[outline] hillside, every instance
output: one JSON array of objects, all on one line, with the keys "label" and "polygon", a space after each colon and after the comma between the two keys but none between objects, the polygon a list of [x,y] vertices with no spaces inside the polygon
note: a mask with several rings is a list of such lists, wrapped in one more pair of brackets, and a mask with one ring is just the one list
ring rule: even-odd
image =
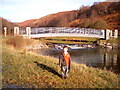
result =
[{"label": "hillside", "polygon": [[31,26],[32,28],[45,27],[79,27],[88,28],[105,29],[107,28],[112,29],[119,29],[120,27],[119,25],[120,23],[118,19],[120,18],[118,18],[120,15],[120,2],[101,2],[99,3],[95,3],[90,7],[86,6],[82,6],[80,9],[71,11],[61,12],[53,14],[48,15],[44,17],[38,19],[34,19],[25,21],[18,24],[19,26],[25,28],[27,26]]},{"label": "hillside", "polygon": [[6,27],[7,27],[8,33],[7,31],[7,35],[9,35],[13,34],[14,30],[13,32],[15,26],[19,26],[16,24],[11,22],[6,19],[2,18],[0,18],[0,19],[2,23],[1,22],[2,25],[2,34],[4,31],[3,32],[4,29],[3,28]]},{"label": "hillside", "polygon": [[77,12],[78,11],[67,11],[65,12],[61,12],[53,14],[48,15],[44,17],[38,19],[28,20],[18,24],[19,26],[25,28],[26,26],[37,27],[59,27],[66,26],[69,22],[74,20],[76,16]]},{"label": "hillside", "polygon": [[86,6],[81,7],[78,11],[78,15],[77,19],[69,23],[68,26],[77,27],[89,28],[104,29],[108,28],[111,29],[120,29],[120,23],[119,19],[120,15],[120,2],[99,2],[101,3],[96,3],[90,7]]}]

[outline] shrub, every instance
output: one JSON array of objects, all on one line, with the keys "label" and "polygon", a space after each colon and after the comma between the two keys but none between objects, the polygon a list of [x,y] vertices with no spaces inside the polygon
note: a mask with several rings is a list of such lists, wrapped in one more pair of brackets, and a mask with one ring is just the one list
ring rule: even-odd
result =
[{"label": "shrub", "polygon": [[32,45],[35,41],[36,40],[28,39],[24,39],[23,37],[19,36],[14,36],[16,37],[11,37],[7,38],[6,42],[5,40],[6,44],[7,44],[11,45],[16,48],[20,48],[18,49],[22,48],[21,49],[26,47],[27,46]]},{"label": "shrub", "polygon": [[14,36],[16,37],[11,37],[6,40],[6,44],[13,45],[13,47],[18,48],[22,48],[26,46],[24,38],[23,38],[19,36]]}]

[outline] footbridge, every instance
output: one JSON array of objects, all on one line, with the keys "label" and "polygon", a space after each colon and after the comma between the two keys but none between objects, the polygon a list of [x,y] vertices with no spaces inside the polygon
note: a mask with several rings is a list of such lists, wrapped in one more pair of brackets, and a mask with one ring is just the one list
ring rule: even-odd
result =
[{"label": "footbridge", "polygon": [[[48,37],[59,37],[63,36],[74,37],[92,37],[96,38],[111,39],[109,38],[113,37],[117,38],[118,34],[118,30],[114,30],[114,33],[113,30],[107,30],[109,29],[105,30],[103,30],[97,29],[99,30],[95,29],[87,28],[82,28],[66,27],[46,27],[36,28],[26,27],[26,30],[22,30],[18,27],[14,27],[14,36],[19,35],[23,36],[24,37],[33,38]],[[6,32],[6,27],[5,30]]]},{"label": "footbridge", "polygon": [[[104,30],[89,29],[85,28],[74,28],[60,27],[45,27],[41,28],[31,28],[33,29],[27,28],[26,32],[25,30],[23,31],[22,32],[22,36],[26,37],[27,36],[29,35],[31,39],[32,38],[47,37],[56,37],[67,36],[71,37],[69,36],[74,37],[91,37],[100,38],[104,38]],[[28,35],[27,33],[28,30]]]}]

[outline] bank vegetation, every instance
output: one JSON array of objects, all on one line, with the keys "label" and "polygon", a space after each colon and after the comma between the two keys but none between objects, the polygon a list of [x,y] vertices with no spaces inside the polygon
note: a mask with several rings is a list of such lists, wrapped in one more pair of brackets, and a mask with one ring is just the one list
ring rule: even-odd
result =
[{"label": "bank vegetation", "polygon": [[91,67],[87,67],[86,65],[81,64],[77,64],[73,62],[72,61],[71,69],[69,73],[69,77],[66,79],[61,79],[61,71],[59,66],[58,65],[58,59],[53,58],[53,57],[38,55],[37,54],[19,49],[16,49],[17,47],[12,48],[14,47],[10,44],[4,42],[4,38],[3,37],[2,48],[2,87],[5,88],[46,88],[120,88],[119,77],[120,79],[119,75],[116,75],[115,73],[108,71],[97,69]]}]

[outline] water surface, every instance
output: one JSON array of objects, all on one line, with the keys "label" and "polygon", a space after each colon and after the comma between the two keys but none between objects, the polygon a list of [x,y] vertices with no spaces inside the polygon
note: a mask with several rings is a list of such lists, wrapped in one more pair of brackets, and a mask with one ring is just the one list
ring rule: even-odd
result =
[{"label": "water surface", "polygon": [[[119,73],[120,71],[120,54],[119,50],[105,49],[98,47],[94,48],[90,48],[78,49],[70,49],[69,52],[71,55],[71,60],[79,64],[85,64],[90,67],[100,68],[103,69],[110,70],[114,72]],[[60,54],[62,51],[62,50],[51,48],[53,49],[43,49],[35,50],[34,52],[38,53],[40,55],[44,55],[51,56],[58,59]]]}]

